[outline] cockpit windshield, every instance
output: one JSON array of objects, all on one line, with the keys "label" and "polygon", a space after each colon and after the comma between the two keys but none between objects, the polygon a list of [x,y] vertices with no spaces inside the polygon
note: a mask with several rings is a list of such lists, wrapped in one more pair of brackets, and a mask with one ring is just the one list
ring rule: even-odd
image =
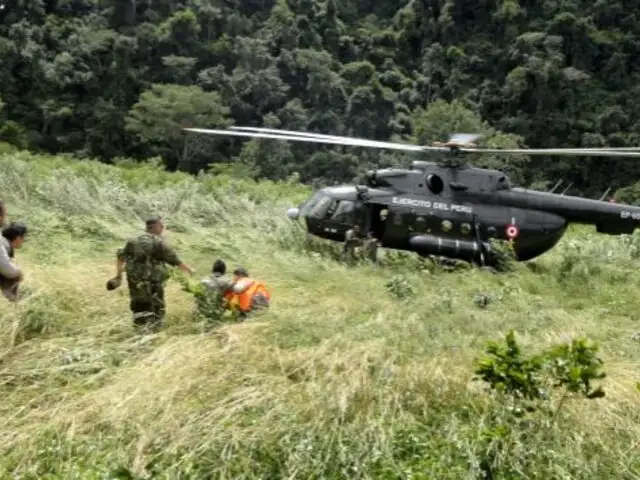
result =
[{"label": "cockpit windshield", "polygon": [[354,202],[347,200],[339,200],[318,192],[315,195],[302,205],[300,212],[301,216],[314,218],[315,219],[329,221],[346,224],[352,224],[355,220],[355,206]]},{"label": "cockpit windshield", "polygon": [[316,203],[310,208],[307,216],[316,218],[320,219],[325,217],[329,209],[332,202],[331,198],[326,196],[322,196],[317,203]]},{"label": "cockpit windshield", "polygon": [[312,197],[303,203],[300,207],[300,216],[309,216],[310,213],[323,198],[326,196],[319,192],[316,192]]},{"label": "cockpit windshield", "polygon": [[338,204],[332,214],[330,208],[329,213],[331,213],[331,220],[336,222],[348,224],[352,224],[355,220],[355,206],[354,202],[349,201],[345,200],[336,201]]}]

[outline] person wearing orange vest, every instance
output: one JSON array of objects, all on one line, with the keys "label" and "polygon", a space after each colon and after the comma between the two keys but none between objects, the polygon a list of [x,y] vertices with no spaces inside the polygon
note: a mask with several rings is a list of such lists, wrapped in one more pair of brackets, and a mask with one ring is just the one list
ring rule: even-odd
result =
[{"label": "person wearing orange vest", "polygon": [[231,290],[226,292],[224,296],[227,301],[227,308],[238,311],[241,317],[245,317],[250,313],[260,308],[268,308],[271,298],[270,293],[264,284],[250,277],[246,269],[239,267],[234,270],[233,275],[233,286]]}]

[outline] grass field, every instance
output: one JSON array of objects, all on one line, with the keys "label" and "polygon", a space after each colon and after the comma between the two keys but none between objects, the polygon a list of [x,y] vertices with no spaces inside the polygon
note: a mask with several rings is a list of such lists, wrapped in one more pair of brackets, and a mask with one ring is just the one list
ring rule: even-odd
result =
[{"label": "grass field", "polygon": [[[156,167],[111,166],[21,153],[0,155],[0,196],[8,203],[10,220],[26,220],[33,233],[16,258],[26,272],[25,286],[32,294],[16,307],[0,298],[0,478],[44,479],[169,478],[357,478],[472,479],[490,471],[493,478],[640,478],[640,391],[640,343],[633,338],[640,329],[640,238],[597,236],[588,229],[571,232],[553,252],[503,275],[472,268],[448,272],[411,256],[386,251],[383,266],[347,268],[334,260],[339,246],[316,246],[305,251],[305,234],[285,217],[286,208],[304,198],[308,190],[298,185],[259,184],[226,176],[197,178],[160,172]],[[115,272],[115,249],[143,227],[139,218],[154,211],[166,216],[168,240],[203,278],[216,257],[224,258],[230,266],[242,264],[270,286],[274,299],[270,313],[253,321],[206,330],[192,315],[193,300],[175,281],[168,283],[168,322],[162,332],[141,338],[131,328],[126,286],[108,293],[104,284]],[[583,336],[599,342],[604,363],[604,399],[567,401],[554,419],[539,411],[515,422],[507,401],[473,380],[475,358],[483,357],[486,341],[502,339],[511,328],[525,352],[533,352]],[[390,280],[412,288],[415,293],[399,299],[387,285]],[[490,297],[484,308],[474,301],[479,293]],[[547,403],[558,406],[557,395]]]}]

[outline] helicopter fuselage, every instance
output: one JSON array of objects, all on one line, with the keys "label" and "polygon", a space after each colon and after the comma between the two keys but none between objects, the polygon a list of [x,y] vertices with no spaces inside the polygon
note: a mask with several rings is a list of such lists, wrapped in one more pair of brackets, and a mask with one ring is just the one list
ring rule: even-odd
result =
[{"label": "helicopter fuselage", "polygon": [[414,170],[393,169],[370,172],[368,185],[327,187],[318,191],[298,209],[289,213],[291,218],[303,217],[310,234],[333,241],[344,241],[346,231],[358,223],[364,232],[371,232],[383,247],[414,252],[423,255],[437,255],[477,262],[482,252],[490,250],[489,239],[511,240],[518,260],[523,261],[532,259],[552,249],[562,237],[570,223],[593,224],[600,233],[629,234],[640,224],[640,208],[594,200],[511,187],[507,178],[502,172],[475,168],[453,169],[426,162],[414,162]]},{"label": "helicopter fuselage", "polygon": [[629,234],[640,224],[640,208],[631,206],[512,187],[507,177],[500,171],[468,167],[450,159],[469,154],[551,156],[626,157],[640,158],[640,147],[562,148],[478,148],[474,143],[482,134],[458,134],[451,136],[447,142],[426,146],[299,131],[245,126],[233,126],[228,129],[185,128],[185,130],[207,134],[372,148],[421,153],[433,152],[435,156],[444,154],[449,160],[442,162],[414,161],[411,169],[386,169],[369,172],[365,185],[326,188],[316,193],[298,209],[289,209],[289,218],[303,217],[310,234],[336,241],[343,241],[347,230],[358,223],[385,247],[414,251],[422,255],[438,255],[484,263],[491,252],[490,238],[511,240],[518,260],[532,259],[552,249],[562,237],[570,223],[594,224],[598,233]]}]

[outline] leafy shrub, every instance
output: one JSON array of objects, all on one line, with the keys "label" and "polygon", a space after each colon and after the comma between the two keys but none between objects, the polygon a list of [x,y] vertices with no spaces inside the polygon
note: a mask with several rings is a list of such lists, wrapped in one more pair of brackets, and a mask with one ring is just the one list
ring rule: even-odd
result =
[{"label": "leafy shrub", "polygon": [[557,345],[532,356],[524,356],[512,330],[505,337],[505,343],[489,342],[486,351],[488,356],[480,360],[476,372],[479,378],[488,384],[490,388],[509,398],[516,404],[522,403],[531,409],[550,399],[554,389],[562,389],[563,393],[554,415],[558,412],[567,398],[574,394],[589,399],[601,398],[605,395],[601,386],[593,388],[593,381],[602,379],[607,375],[600,370],[603,362],[597,355],[599,347],[585,339],[577,339],[568,344]]}]

